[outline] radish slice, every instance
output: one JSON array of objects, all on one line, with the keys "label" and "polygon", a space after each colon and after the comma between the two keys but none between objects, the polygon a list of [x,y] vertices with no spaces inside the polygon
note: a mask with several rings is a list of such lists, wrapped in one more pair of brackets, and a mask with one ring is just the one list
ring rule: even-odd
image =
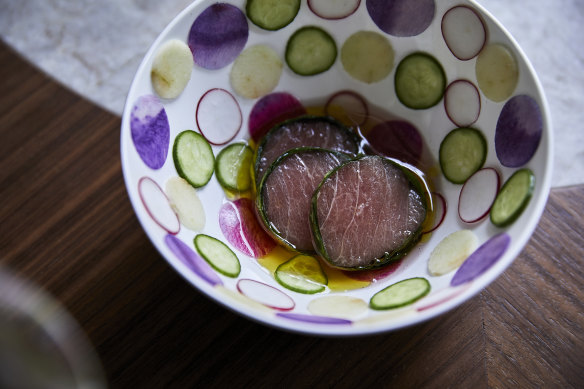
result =
[{"label": "radish slice", "polygon": [[343,273],[350,278],[361,281],[368,282],[375,282],[379,281],[388,277],[398,270],[402,263],[401,259],[392,262],[381,268],[377,269],[369,270],[347,271],[343,271]]},{"label": "radish slice", "polygon": [[497,260],[503,256],[510,244],[511,240],[510,236],[504,232],[500,234],[496,235],[482,245],[468,257],[455,274],[451,282],[451,286],[457,286],[471,281],[475,279],[492,267],[497,261]]},{"label": "radish slice", "polygon": [[297,98],[290,94],[285,92],[276,92],[267,95],[258,100],[253,107],[250,113],[248,121],[249,133],[253,140],[257,142],[273,127],[277,124],[286,120],[294,118],[306,114],[306,110]]},{"label": "radish slice", "polygon": [[373,83],[378,82],[386,78],[389,74],[394,64],[394,50],[391,44],[386,37],[376,32],[370,31],[358,31],[350,36],[344,43],[341,49],[341,62],[346,72],[352,77],[365,83]]},{"label": "radish slice", "polygon": [[436,307],[449,301],[460,295],[467,290],[470,285],[466,284],[465,286],[455,288],[449,287],[436,292],[432,293],[422,300],[423,304],[420,303],[416,310],[418,311],[422,311]]},{"label": "radish slice", "polygon": [[171,206],[168,198],[158,184],[152,179],[148,177],[142,177],[138,182],[138,191],[143,204],[147,212],[154,222],[170,234],[177,234],[180,230],[180,224],[179,219]]},{"label": "radish slice", "polygon": [[509,167],[520,167],[527,163],[534,155],[539,145],[543,131],[543,121],[541,111],[537,102],[532,98],[526,95],[519,95],[510,99],[504,106],[499,117],[496,127],[495,138],[495,146],[497,156],[502,165]]},{"label": "radish slice", "polygon": [[187,228],[195,231],[199,231],[203,229],[206,221],[204,207],[198,196],[194,187],[189,184],[186,180],[180,177],[171,177],[166,183],[166,193],[170,201],[172,207],[178,216],[181,223]]},{"label": "radish slice", "polygon": [[170,139],[170,126],[166,112],[160,100],[155,95],[146,95],[138,98],[131,112],[130,119],[130,127],[132,139],[137,152],[144,163],[149,167],[153,169],[160,169],[165,163],[168,151]]},{"label": "radish slice", "polygon": [[295,301],[286,294],[278,289],[264,283],[250,279],[242,279],[238,281],[237,286],[238,291],[245,296],[264,305],[277,310],[286,311],[292,310],[295,306]]},{"label": "radish slice", "polygon": [[466,223],[475,223],[481,220],[488,215],[492,205],[499,191],[501,183],[499,173],[493,168],[483,168],[474,173],[464,184],[460,191],[458,207],[458,213],[461,220]]},{"label": "radish slice", "polygon": [[399,37],[409,37],[418,35],[425,31],[431,23],[435,14],[436,8],[434,0],[366,0],[366,6],[369,14],[373,21],[380,29],[388,34]]},{"label": "radish slice", "polygon": [[432,250],[428,263],[428,271],[433,276],[440,276],[448,273],[459,267],[478,246],[478,238],[471,230],[461,230],[452,233],[442,239],[438,245]]},{"label": "radish slice", "polygon": [[415,166],[419,163],[423,149],[423,139],[416,127],[406,121],[396,120],[392,120],[378,124],[366,134],[366,138],[372,148],[378,153],[385,156],[397,159]]},{"label": "radish slice", "polygon": [[215,88],[207,91],[201,98],[198,103],[196,111],[196,121],[201,133],[210,144],[217,145],[222,145],[233,139],[237,134],[241,127],[243,118],[239,104],[232,94],[225,90],[219,88]]},{"label": "radish slice", "polygon": [[276,245],[263,229],[258,222],[255,215],[252,201],[247,198],[241,198],[233,202],[228,202],[223,205],[219,212],[219,225],[227,241],[238,250],[247,255],[254,258],[259,258],[269,253]]},{"label": "radish slice", "polygon": [[254,311],[262,314],[266,316],[273,316],[274,314],[273,309],[266,306],[254,300],[253,300],[236,290],[234,290],[224,286],[216,286],[213,290],[224,297],[228,300],[244,306]]},{"label": "radish slice", "polygon": [[310,313],[319,316],[324,316],[340,318],[349,320],[358,318],[367,312],[368,308],[368,304],[363,300],[359,298],[349,296],[337,295],[331,295],[311,300],[307,307]]},{"label": "radish slice", "polygon": [[221,279],[206,261],[197,254],[180,239],[172,235],[166,235],[164,240],[167,246],[183,264],[200,277],[211,285],[222,285],[223,283]]},{"label": "radish slice", "polygon": [[153,60],[151,71],[151,79],[153,87],[156,92],[160,97],[168,99],[173,99],[179,96],[189,82],[194,64],[192,54],[188,46],[180,40],[173,39],[164,43],[157,51]]},{"label": "radish slice", "polygon": [[495,102],[500,102],[505,100],[512,95],[518,83],[519,75],[519,69],[516,59],[508,48],[500,44],[490,44],[485,46],[477,58],[475,67],[475,71],[479,87],[486,97]]},{"label": "radish slice", "polygon": [[469,60],[477,56],[484,46],[487,38],[487,30],[481,18],[475,10],[467,6],[461,6],[452,7],[444,14],[441,25],[442,33],[445,42],[454,56],[461,60]]},{"label": "radish slice", "polygon": [[311,315],[297,313],[287,312],[280,312],[276,314],[277,316],[292,320],[316,324],[344,325],[352,324],[352,321],[345,319],[331,317]]},{"label": "radish slice", "polygon": [[446,199],[441,194],[436,192],[431,192],[434,216],[434,222],[431,228],[422,232],[425,234],[430,233],[434,231],[441,225],[444,220],[445,216],[447,212],[447,206]]},{"label": "radish slice", "polygon": [[283,63],[277,53],[271,48],[265,45],[255,45],[244,50],[235,61],[231,70],[230,77],[231,84],[236,93],[243,97],[251,99],[258,98],[272,92],[279,82],[282,73]]},{"label": "radish slice", "polygon": [[356,92],[348,90],[343,90],[334,94],[329,98],[324,107],[326,115],[335,117],[343,123],[343,124],[361,126],[365,124],[369,116],[369,109],[366,100]]},{"label": "radish slice", "polygon": [[310,10],[316,15],[324,19],[335,20],[346,18],[356,12],[361,2],[360,0],[308,0],[307,4]]},{"label": "radish slice", "polygon": [[479,92],[476,86],[470,81],[461,79],[452,82],[445,91],[444,100],[445,111],[452,122],[459,127],[469,127],[477,121],[480,114],[481,106],[481,101]]},{"label": "radish slice", "polygon": [[247,19],[244,13],[238,8],[232,5],[221,3],[217,3],[210,6],[206,9],[197,17],[192,25],[188,35],[188,45],[193,55],[194,62],[198,65],[206,69],[219,69],[224,67],[233,62],[243,49],[248,39],[249,31]]}]

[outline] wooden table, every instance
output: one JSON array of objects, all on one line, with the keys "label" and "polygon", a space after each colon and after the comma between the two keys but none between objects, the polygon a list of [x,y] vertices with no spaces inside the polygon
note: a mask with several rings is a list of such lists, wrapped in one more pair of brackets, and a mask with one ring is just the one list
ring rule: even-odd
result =
[{"label": "wooden table", "polygon": [[101,360],[109,383],[113,388],[226,387],[465,387],[584,387],[584,216],[584,186],[553,189],[543,217],[523,253],[499,279],[477,296],[449,314],[397,332],[358,338],[321,338],[288,333],[260,325],[228,311],[202,295],[172,270],[156,251],[137,222],[125,190],[119,156],[120,119],[67,90],[22,60],[4,44],[0,44],[0,63],[2,70],[0,105],[0,263],[55,295],[78,321],[93,344]]}]

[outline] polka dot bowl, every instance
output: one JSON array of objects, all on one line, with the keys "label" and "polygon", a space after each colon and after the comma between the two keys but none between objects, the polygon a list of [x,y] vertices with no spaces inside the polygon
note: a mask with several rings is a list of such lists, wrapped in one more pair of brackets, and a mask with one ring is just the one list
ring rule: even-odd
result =
[{"label": "polka dot bowl", "polygon": [[[402,328],[444,314],[476,295],[505,271],[527,243],[542,214],[550,188],[552,152],[552,134],[547,104],[536,74],[517,43],[487,11],[471,0],[414,0],[378,0],[340,2],[317,0],[281,2],[291,5],[274,20],[262,14],[262,0],[220,3],[198,0],[177,16],[158,37],[139,66],[128,95],[121,128],[121,158],[128,194],[141,225],[161,256],[203,295],[248,318],[273,327],[296,332],[331,336],[372,334]],[[244,144],[253,152],[265,130],[283,118],[306,114],[333,116],[364,140],[365,152],[400,159],[422,171],[427,183],[428,218],[417,242],[404,257],[378,269],[354,271],[332,268],[315,255],[311,256],[326,276],[316,293],[300,293],[274,276],[280,265],[298,255],[276,243],[264,230],[256,214],[253,190],[226,189],[215,164],[221,152],[232,144]],[[176,152],[178,135],[186,131],[209,146],[194,158],[209,158],[206,168],[211,172],[198,184],[185,186]],[[376,302],[394,299],[397,282],[423,279],[398,306],[381,306]],[[216,246],[213,251],[195,243],[200,235]],[[479,155],[468,156],[466,150],[479,150]],[[319,48],[310,52],[306,42]],[[227,259],[226,265],[212,255]]]}]

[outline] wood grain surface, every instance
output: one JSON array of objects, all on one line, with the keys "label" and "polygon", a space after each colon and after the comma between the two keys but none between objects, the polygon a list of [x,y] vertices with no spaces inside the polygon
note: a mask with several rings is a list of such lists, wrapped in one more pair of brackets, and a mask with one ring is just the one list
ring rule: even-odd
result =
[{"label": "wood grain surface", "polygon": [[3,72],[0,84],[0,264],[20,276],[36,283],[58,298],[78,321],[96,349],[111,388],[268,387],[376,387],[571,388],[584,388],[584,220],[581,209],[584,202],[584,185],[552,190],[543,218],[527,246],[511,267],[482,293],[446,315],[400,331],[372,336],[349,338],[323,338],[287,333],[249,321],[210,301],[177,275],[156,252],[138,223],[125,191],[119,156],[119,118],[86,101],[33,68],[4,45],[0,43],[0,62]]}]

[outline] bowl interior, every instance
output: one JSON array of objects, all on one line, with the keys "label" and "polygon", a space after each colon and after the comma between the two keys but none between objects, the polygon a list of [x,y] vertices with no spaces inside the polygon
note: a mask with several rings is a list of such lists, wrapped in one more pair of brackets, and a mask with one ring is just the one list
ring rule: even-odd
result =
[{"label": "bowl interior", "polygon": [[[187,86],[178,97],[170,99],[159,98],[152,85],[151,72],[156,54],[166,42],[176,39],[186,44],[194,21],[216,2],[203,0],[194,2],[171,22],[156,40],[141,63],[129,92],[122,120],[121,137],[122,166],[128,193],[138,218],[151,241],[173,268],[208,297],[245,316],[274,327],[306,333],[329,335],[366,334],[392,330],[426,320],[448,311],[479,292],[505,270],[519,253],[533,232],[543,211],[550,187],[552,138],[547,105],[541,87],[529,62],[516,43],[498,22],[479,5],[470,1],[419,1],[421,7],[431,8],[433,12],[416,32],[398,20],[388,26],[375,20],[384,9],[401,1],[357,1],[355,9],[338,19],[325,19],[313,11],[315,1],[302,1],[298,13],[291,23],[276,31],[263,30],[247,19],[248,35],[241,52],[258,45],[266,45],[282,64],[282,70],[272,90],[257,97],[245,97],[234,90],[231,80],[233,61],[218,69],[210,69],[194,64]],[[285,93],[294,97],[311,113],[326,113],[326,102],[341,91],[351,91],[341,95],[350,100],[356,95],[365,100],[371,123],[359,125],[365,131],[372,130],[373,124],[391,119],[406,121],[415,127],[423,139],[425,160],[424,171],[430,180],[437,214],[444,210],[443,220],[435,230],[427,234],[404,259],[380,271],[360,274],[329,269],[329,278],[338,283],[314,295],[298,293],[284,287],[273,278],[274,267],[294,255],[278,247],[263,257],[254,250],[242,250],[224,233],[219,217],[221,211],[231,206],[239,217],[248,211],[233,205],[238,199],[223,190],[215,176],[196,192],[205,212],[205,226],[197,232],[177,223],[165,193],[166,182],[177,174],[172,154],[174,139],[184,130],[201,131],[197,122],[197,105],[206,92],[218,88],[228,92],[241,112],[241,125],[228,144],[250,140],[249,115],[261,98],[274,93]],[[492,201],[465,199],[473,222],[465,223],[458,211],[463,185],[452,183],[443,176],[439,161],[440,146],[447,134],[459,127],[473,127],[484,135],[487,153],[482,167],[495,174],[473,185],[473,194],[492,191],[496,176],[503,184],[517,171],[527,168],[533,173],[535,184],[531,198],[517,220],[505,227],[496,227],[483,210],[472,207],[489,207]],[[447,107],[444,96],[436,105],[422,109],[408,108],[396,95],[396,70],[403,59],[413,52],[423,52],[435,58],[443,69],[448,91],[455,80],[463,92],[451,95],[451,108]],[[285,61],[287,42],[294,32],[305,26],[318,26],[331,35],[339,53],[330,69],[316,75],[302,76],[292,71]],[[345,43],[358,31],[373,32],[388,42],[393,52],[393,62],[384,76],[372,82],[359,81],[347,68],[342,56]],[[460,230],[469,230],[486,252],[492,244],[500,249],[493,258],[479,257],[461,279],[458,268],[439,276],[429,274],[428,262],[432,252],[447,236]],[[414,303],[398,309],[380,311],[369,308],[371,297],[391,284],[412,277],[424,277],[431,285],[430,293]],[[482,53],[502,46],[516,69],[516,81],[502,97],[492,93],[484,83],[479,70]],[[198,255],[192,240],[201,233],[223,241],[237,256],[242,270],[235,278],[216,271]],[[146,122],[163,112],[166,133],[149,140],[161,156],[158,161],[145,160],[133,134],[137,111]],[[533,137],[506,134],[501,124],[504,110],[522,111],[520,118],[541,128]],[[535,142],[535,149],[521,162],[508,161],[502,148],[518,142]],[[474,49],[464,40],[473,40],[478,54],[469,59],[458,57]],[[468,103],[469,95],[478,100],[480,105],[470,104],[462,114],[457,108]],[[245,1],[229,2],[245,16]],[[485,78],[504,79],[508,75],[503,71],[496,71]],[[489,69],[497,69],[503,57],[495,55]],[[215,157],[227,145],[212,145]],[[506,132],[522,131],[521,124]],[[482,44],[480,27],[485,30]]]}]

